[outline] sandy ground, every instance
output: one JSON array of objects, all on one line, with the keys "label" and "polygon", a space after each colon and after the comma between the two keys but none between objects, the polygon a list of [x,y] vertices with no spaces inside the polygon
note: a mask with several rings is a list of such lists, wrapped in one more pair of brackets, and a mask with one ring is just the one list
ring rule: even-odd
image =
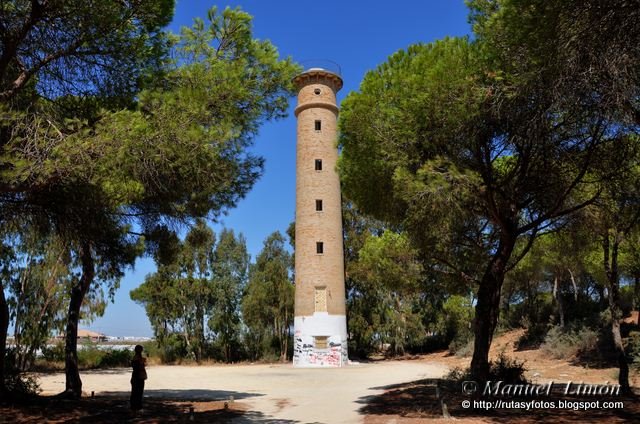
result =
[{"label": "sandy ground", "polygon": [[[289,422],[334,424],[345,423],[362,423],[363,417],[359,410],[371,396],[383,393],[386,386],[426,378],[438,378],[447,372],[447,367],[441,364],[422,361],[386,361],[373,363],[357,364],[339,369],[295,369],[290,365],[183,366],[148,366],[148,378],[145,390],[145,397],[193,400],[224,400],[232,398],[245,406],[248,411],[238,422],[254,422],[248,418],[253,414],[260,417],[259,421],[285,423]],[[128,399],[130,370],[111,370],[89,371],[81,373],[84,392],[121,397],[125,403]],[[41,386],[44,395],[58,393],[64,390],[64,374],[50,374],[41,376]]]},{"label": "sandy ground", "polygon": [[[81,373],[86,397],[94,390],[96,398],[85,397],[78,402],[33,405],[20,408],[0,408],[0,423],[42,422],[42,417],[53,423],[81,422],[91,424],[117,422],[152,424],[159,422],[187,422],[192,410],[196,422],[281,424],[314,423],[412,424],[451,421],[443,418],[443,401],[457,423],[501,423],[536,424],[544,422],[580,424],[587,422],[606,422],[611,424],[639,422],[640,406],[636,398],[622,398],[625,407],[616,409],[566,410],[540,409],[525,412],[515,409],[487,411],[462,408],[463,401],[468,399],[457,387],[442,385],[442,398],[437,398],[434,378],[440,378],[452,367],[469,367],[470,358],[461,358],[442,351],[402,361],[385,361],[357,364],[341,369],[295,369],[290,365],[153,366],[148,368],[149,378],[145,392],[148,411],[141,417],[129,415],[128,402],[130,386],[128,369],[86,371]],[[527,377],[531,382],[546,383],[550,381],[561,383],[568,381],[594,383],[616,382],[618,370],[609,364],[589,363],[572,358],[554,359],[541,350],[516,350],[515,345],[523,330],[517,330],[495,337],[490,357],[495,358],[502,352],[525,363]],[[45,395],[56,394],[64,390],[64,374],[41,375],[41,386]],[[634,371],[630,377],[633,387],[640,388],[640,373]],[[560,400],[585,400],[578,397],[559,396]]]}]

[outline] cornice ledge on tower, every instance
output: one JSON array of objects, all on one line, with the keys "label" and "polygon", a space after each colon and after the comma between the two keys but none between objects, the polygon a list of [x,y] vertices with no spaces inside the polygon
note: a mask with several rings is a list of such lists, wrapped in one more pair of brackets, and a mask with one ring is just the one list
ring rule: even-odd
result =
[{"label": "cornice ledge on tower", "polygon": [[329,81],[333,83],[335,92],[339,91],[342,88],[343,84],[342,78],[337,74],[331,71],[319,68],[311,68],[297,75],[293,79],[293,83],[299,88],[305,85],[316,82]]},{"label": "cornice ledge on tower", "polygon": [[327,102],[311,102],[309,103],[305,103],[297,106],[294,112],[295,116],[297,117],[299,113],[306,109],[313,108],[324,108],[328,109],[332,111],[337,115],[339,112],[339,108],[335,104]]}]

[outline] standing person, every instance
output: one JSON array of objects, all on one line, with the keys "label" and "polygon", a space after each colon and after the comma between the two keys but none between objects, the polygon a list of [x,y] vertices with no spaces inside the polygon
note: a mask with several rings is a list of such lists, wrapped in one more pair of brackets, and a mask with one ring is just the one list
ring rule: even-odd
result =
[{"label": "standing person", "polygon": [[145,382],[147,376],[145,367],[146,359],[142,357],[143,346],[137,344],[134,349],[134,356],[131,363],[133,369],[131,379],[131,385],[132,385],[130,401],[130,406],[133,411],[138,411],[142,409],[142,401]]}]

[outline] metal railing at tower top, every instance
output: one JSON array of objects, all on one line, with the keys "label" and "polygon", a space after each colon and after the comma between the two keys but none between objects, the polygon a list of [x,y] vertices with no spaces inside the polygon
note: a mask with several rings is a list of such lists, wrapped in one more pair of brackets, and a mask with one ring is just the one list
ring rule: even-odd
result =
[{"label": "metal railing at tower top", "polygon": [[333,73],[341,77],[342,74],[340,65],[333,61],[325,59],[310,59],[308,60],[300,61],[299,63],[303,68],[302,73],[313,70],[320,69]]}]

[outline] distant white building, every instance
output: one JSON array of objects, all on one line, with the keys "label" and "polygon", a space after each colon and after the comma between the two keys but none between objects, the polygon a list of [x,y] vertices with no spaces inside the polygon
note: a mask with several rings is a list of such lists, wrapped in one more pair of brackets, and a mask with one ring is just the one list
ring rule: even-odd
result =
[{"label": "distant white building", "polygon": [[[104,334],[84,329],[78,329],[77,339],[80,341],[103,342],[108,341],[108,337]],[[54,338],[60,340],[65,340],[65,334],[59,334]]]}]

